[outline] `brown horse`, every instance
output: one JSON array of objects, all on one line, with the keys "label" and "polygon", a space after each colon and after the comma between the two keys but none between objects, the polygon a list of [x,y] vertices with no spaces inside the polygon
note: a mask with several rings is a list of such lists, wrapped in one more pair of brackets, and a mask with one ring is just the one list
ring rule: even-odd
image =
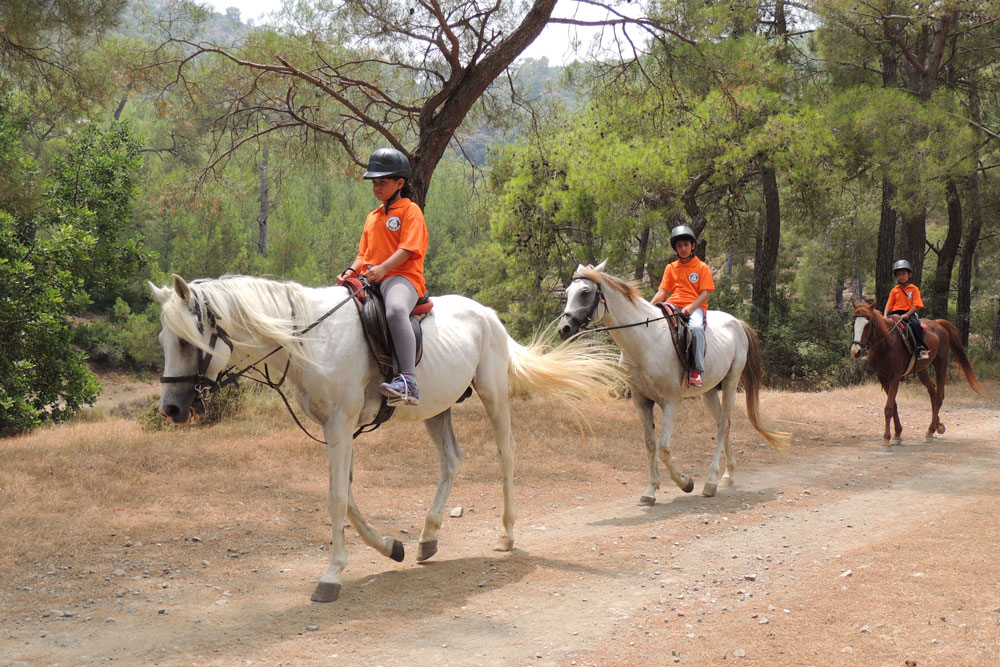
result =
[{"label": "brown horse", "polygon": [[[884,412],[885,426],[883,437],[891,445],[900,445],[902,428],[897,411],[896,395],[903,375],[909,370],[917,376],[927,389],[931,400],[932,417],[925,439],[930,441],[935,433],[945,433],[945,427],[940,421],[939,412],[944,399],[948,362],[953,354],[971,388],[979,395],[983,396],[957,328],[946,319],[920,320],[924,327],[925,342],[929,350],[927,359],[914,361],[913,368],[909,369],[912,357],[897,330],[906,323],[893,324],[870,304],[852,301],[854,312],[853,326],[854,338],[850,348],[850,355],[856,359],[866,358],[876,373],[887,396]],[[935,371],[935,381],[930,378],[928,369],[933,364]],[[894,437],[890,440],[890,418],[894,424]]]}]

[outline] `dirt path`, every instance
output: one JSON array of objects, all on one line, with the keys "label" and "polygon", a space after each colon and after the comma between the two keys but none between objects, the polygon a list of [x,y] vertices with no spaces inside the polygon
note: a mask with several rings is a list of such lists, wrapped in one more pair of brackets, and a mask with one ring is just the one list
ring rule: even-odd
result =
[{"label": "dirt path", "polygon": [[[362,474],[355,482],[358,497],[376,525],[406,542],[407,560],[398,565],[367,548],[349,531],[349,562],[342,599],[329,605],[311,604],[307,596],[326,563],[324,514],[292,497],[274,502],[272,532],[239,519],[196,534],[175,534],[155,544],[137,544],[119,534],[89,563],[56,553],[49,562],[18,563],[19,581],[0,598],[0,665],[38,664],[533,665],[720,665],[995,665],[1000,658],[1000,417],[993,404],[952,408],[948,413],[949,433],[931,443],[910,441],[892,451],[853,432],[811,437],[769,463],[752,463],[737,473],[737,485],[709,499],[664,486],[654,507],[637,505],[645,480],[632,470],[617,470],[600,480],[562,482],[556,460],[547,481],[518,487],[517,549],[509,555],[490,551],[496,534],[498,492],[494,483],[459,482],[450,503],[465,507],[462,518],[446,518],[440,552],[424,566],[413,561],[425,496],[384,485],[376,474]],[[705,464],[690,467],[700,492]]]}]

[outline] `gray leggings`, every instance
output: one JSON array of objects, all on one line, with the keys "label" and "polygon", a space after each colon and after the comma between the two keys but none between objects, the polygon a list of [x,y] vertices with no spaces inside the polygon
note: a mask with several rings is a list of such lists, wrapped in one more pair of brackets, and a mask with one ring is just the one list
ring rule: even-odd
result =
[{"label": "gray leggings", "polygon": [[416,289],[408,279],[402,276],[392,276],[380,283],[381,290],[384,300],[388,327],[392,337],[400,372],[413,375],[415,367],[416,343],[409,317],[418,299],[418,295]]}]

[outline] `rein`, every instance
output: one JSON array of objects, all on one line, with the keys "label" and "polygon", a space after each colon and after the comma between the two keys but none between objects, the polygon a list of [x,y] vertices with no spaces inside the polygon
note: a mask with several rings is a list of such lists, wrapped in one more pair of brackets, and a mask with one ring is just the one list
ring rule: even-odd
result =
[{"label": "rein", "polygon": [[[599,303],[603,303],[606,311],[610,312],[602,288],[602,283],[595,283],[597,288],[595,294],[594,300],[586,316],[584,322],[578,329],[578,331],[568,340],[571,340],[585,333],[595,333],[642,326],[648,327],[650,323],[667,319],[679,317],[677,313],[671,313],[655,318],[647,318],[642,321],[626,324],[607,327],[590,327]],[[577,280],[590,280],[582,276],[575,276],[571,282]]]},{"label": "rein", "polygon": [[[205,354],[202,349],[198,347],[198,371],[197,375],[175,376],[160,376],[161,383],[194,382],[198,399],[203,403],[214,393],[231,384],[235,384],[242,378],[270,387],[278,393],[296,424],[310,439],[323,444],[327,444],[325,440],[320,440],[308,432],[294,412],[281,387],[285,380],[290,366],[290,358],[286,363],[280,379],[276,382],[271,379],[267,363],[263,371],[256,366],[285,347],[279,344],[276,348],[238,372],[233,372],[235,366],[231,366],[220,373],[216,380],[208,379],[205,374],[211,362],[212,353]],[[218,324],[218,318],[211,309],[206,298],[205,303],[206,315],[210,325],[215,331],[212,335],[209,346],[213,349],[218,339],[224,340],[232,353],[234,346],[229,336]],[[295,336],[302,336],[317,326],[362,291],[366,289],[367,281],[362,281],[361,286],[300,332],[296,332]],[[195,300],[194,311],[197,317],[199,334],[203,332],[201,309],[193,289]],[[263,379],[247,375],[251,371],[257,372]]]}]

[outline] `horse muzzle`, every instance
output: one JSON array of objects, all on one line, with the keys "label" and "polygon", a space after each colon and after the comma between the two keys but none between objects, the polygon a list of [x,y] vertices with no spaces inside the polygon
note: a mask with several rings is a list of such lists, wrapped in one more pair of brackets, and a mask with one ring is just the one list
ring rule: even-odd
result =
[{"label": "horse muzzle", "polygon": [[561,317],[557,328],[557,332],[561,340],[564,341],[576,334],[581,328],[582,321],[568,313],[564,313]]}]

